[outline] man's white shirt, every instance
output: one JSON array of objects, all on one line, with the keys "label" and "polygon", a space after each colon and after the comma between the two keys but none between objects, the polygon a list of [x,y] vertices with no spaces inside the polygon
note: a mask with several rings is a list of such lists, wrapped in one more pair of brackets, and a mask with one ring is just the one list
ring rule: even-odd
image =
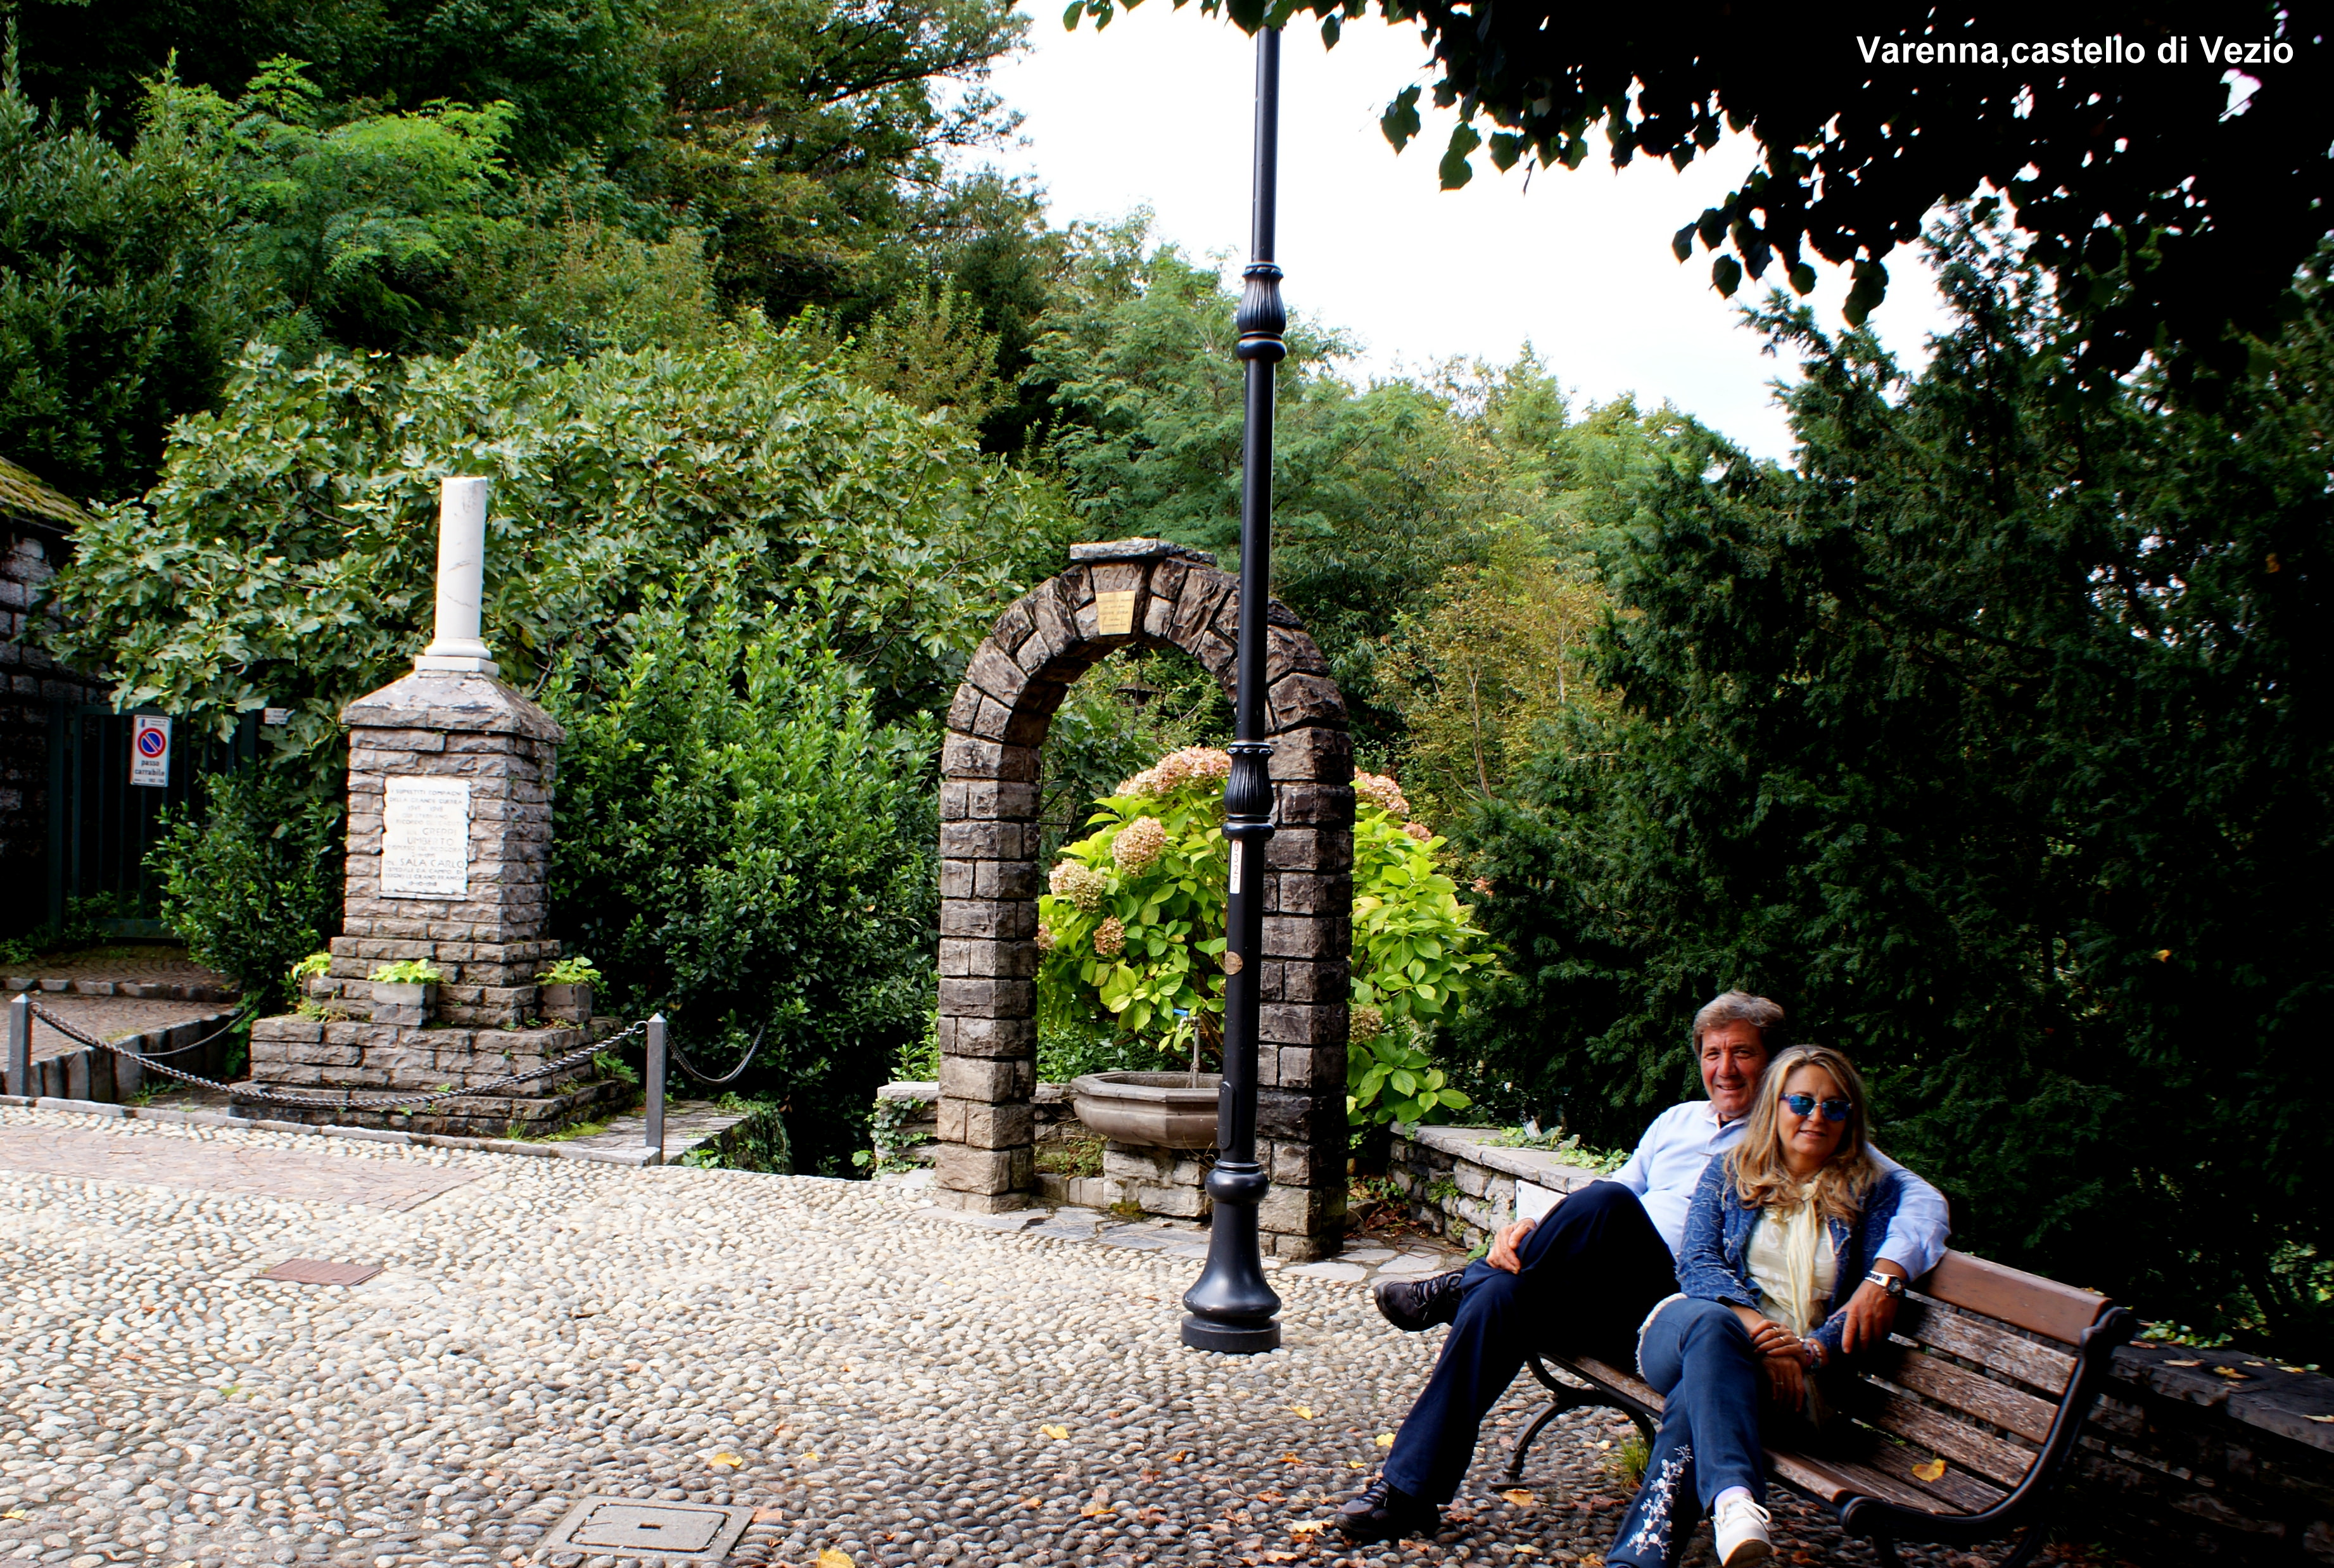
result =
[{"label": "man's white shirt", "polygon": [[[1691,1199],[1709,1159],[1739,1142],[1747,1117],[1722,1124],[1707,1100],[1676,1104],[1654,1120],[1626,1162],[1608,1178],[1635,1191],[1652,1223],[1675,1257],[1680,1253]],[[1949,1210],[1942,1194],[1916,1174],[1906,1171],[1908,1179],[1882,1248],[1881,1256],[1902,1266],[1909,1278],[1917,1279],[1929,1271],[1944,1253],[1949,1234]],[[1904,1169],[1875,1149],[1874,1157],[1886,1170]]]}]

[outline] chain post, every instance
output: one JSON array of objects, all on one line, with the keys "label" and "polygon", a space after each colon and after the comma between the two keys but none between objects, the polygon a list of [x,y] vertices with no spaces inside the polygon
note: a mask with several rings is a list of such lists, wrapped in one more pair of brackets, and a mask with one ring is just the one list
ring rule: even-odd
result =
[{"label": "chain post", "polygon": [[667,1061],[666,1021],[660,1012],[648,1020],[646,1030],[646,1146],[651,1150],[651,1164],[663,1164],[665,1096]]},{"label": "chain post", "polygon": [[29,994],[20,993],[9,1003],[8,1015],[5,1072],[6,1092],[29,1098],[31,1056],[30,1042],[33,1005]]}]

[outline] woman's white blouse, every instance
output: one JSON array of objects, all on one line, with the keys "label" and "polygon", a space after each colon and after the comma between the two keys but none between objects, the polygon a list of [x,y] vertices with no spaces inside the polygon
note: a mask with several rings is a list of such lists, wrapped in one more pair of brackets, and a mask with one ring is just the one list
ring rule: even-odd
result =
[{"label": "woman's white blouse", "polygon": [[1818,1303],[1830,1300],[1837,1279],[1837,1259],[1821,1214],[1812,1202],[1805,1202],[1789,1211],[1771,1206],[1763,1210],[1750,1235],[1746,1261],[1752,1281],[1760,1290],[1760,1313],[1804,1338],[1818,1326]]}]

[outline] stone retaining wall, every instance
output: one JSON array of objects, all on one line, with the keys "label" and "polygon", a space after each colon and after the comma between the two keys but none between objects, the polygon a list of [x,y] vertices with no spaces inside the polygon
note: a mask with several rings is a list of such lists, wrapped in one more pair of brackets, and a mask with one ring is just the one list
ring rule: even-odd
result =
[{"label": "stone retaining wall", "polygon": [[[1033,1179],[1039,1202],[1107,1210],[1129,1202],[1147,1214],[1177,1218],[1201,1218],[1211,1207],[1201,1185],[1213,1159],[1203,1152],[1159,1150],[1104,1140],[1102,1173],[1083,1178],[1037,1170]],[[924,1139],[892,1156],[926,1170],[935,1167],[941,1149],[939,1082],[905,1081],[884,1085],[878,1092],[879,1101],[916,1103],[920,1108],[900,1124],[892,1136]],[[1043,1155],[1053,1144],[1095,1136],[1076,1116],[1070,1085],[1041,1082],[1034,1085],[1030,1096],[1034,1155]]]}]

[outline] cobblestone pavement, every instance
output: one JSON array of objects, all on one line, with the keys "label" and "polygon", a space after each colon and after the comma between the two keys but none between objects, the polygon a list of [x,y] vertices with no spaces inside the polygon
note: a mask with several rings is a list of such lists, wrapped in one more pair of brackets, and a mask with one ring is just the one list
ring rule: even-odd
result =
[{"label": "cobblestone pavement", "polygon": [[[1441,1338],[1389,1330],[1355,1284],[1278,1269],[1287,1348],[1254,1360],[1206,1357],[1177,1343],[1178,1298],[1197,1273],[1186,1243],[1146,1247],[1080,1239],[1074,1225],[1003,1231],[918,1213],[915,1197],[855,1183],[682,1169],[648,1169],[5,1108],[0,1131],[113,1142],[106,1176],[0,1172],[0,1560],[63,1563],[332,1563],[364,1568],[533,1562],[545,1532],[589,1494],[745,1505],[755,1510],[733,1563],[1589,1563],[1604,1547],[1625,1490],[1609,1467],[1627,1427],[1582,1411],[1543,1437],[1519,1489],[1485,1457],[1437,1540],[1354,1554],[1321,1525],[1375,1463]],[[246,1171],[344,1166],[333,1187],[222,1192],[184,1185],[188,1166],[228,1159]],[[1807,1513],[1781,1512],[1783,1562],[1871,1561]],[[256,1276],[291,1256],[384,1265],[358,1287],[286,1284]],[[333,1198],[415,1180],[460,1182],[401,1211]],[[1527,1419],[1534,1401],[1519,1388],[1495,1412],[1494,1426]],[[552,1568],[615,1568],[615,1559],[557,1553]]]}]

